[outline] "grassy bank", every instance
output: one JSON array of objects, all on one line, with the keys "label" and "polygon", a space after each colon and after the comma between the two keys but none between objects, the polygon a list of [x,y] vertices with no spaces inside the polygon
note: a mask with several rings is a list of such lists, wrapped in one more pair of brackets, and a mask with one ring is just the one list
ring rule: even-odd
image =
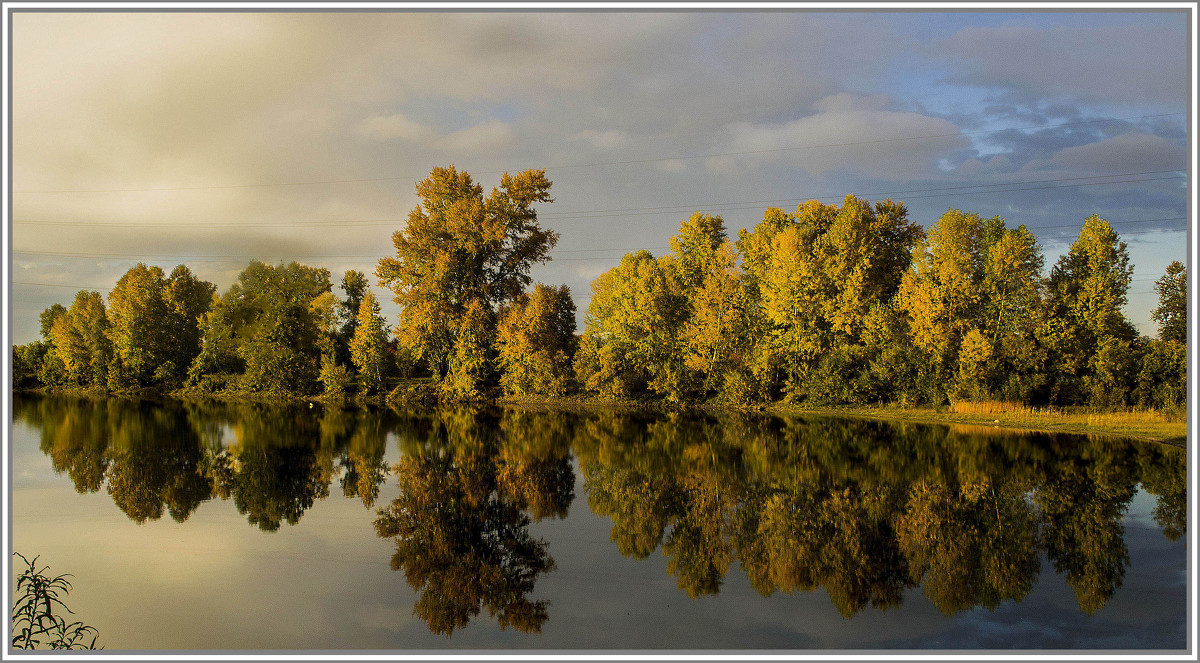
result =
[{"label": "grassy bank", "polygon": [[[750,409],[711,404],[675,405],[659,400],[616,399],[574,394],[560,397],[538,396],[494,396],[481,402],[505,406],[538,407],[576,411],[601,408],[629,411],[705,411],[736,410],[786,414],[804,414],[926,423],[983,426],[1000,429],[1105,435],[1165,443],[1186,446],[1187,425],[1186,414],[1134,409],[1114,411],[1083,407],[1032,407],[1006,402],[958,402],[944,407],[905,407],[893,405],[859,406],[810,406],[776,403]],[[154,393],[152,397],[170,397],[179,400],[206,400],[260,402],[323,402],[327,405],[353,407],[357,405],[427,407],[449,402],[432,379],[405,379],[393,384],[391,392],[367,397],[349,396],[343,399],[332,399],[317,395],[281,394],[237,390],[233,384],[206,385],[175,390],[168,394]],[[47,388],[29,391],[101,398],[108,396],[147,397],[149,393],[109,394],[102,389]]]},{"label": "grassy bank", "polygon": [[1003,402],[961,402],[942,407],[857,406],[807,407],[776,404],[766,408],[770,412],[816,414],[930,423],[965,424],[1005,429],[1114,436],[1186,446],[1187,417],[1153,410],[1106,411],[1083,407],[1055,407],[1037,408]]}]

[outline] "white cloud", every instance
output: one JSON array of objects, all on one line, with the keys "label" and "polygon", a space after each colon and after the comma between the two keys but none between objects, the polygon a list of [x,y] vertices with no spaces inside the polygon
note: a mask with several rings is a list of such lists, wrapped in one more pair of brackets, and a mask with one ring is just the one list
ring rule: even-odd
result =
[{"label": "white cloud", "polygon": [[515,138],[512,127],[508,124],[499,120],[491,120],[485,123],[450,133],[439,139],[436,143],[444,149],[458,151],[485,151],[497,149],[512,144]]},{"label": "white cloud", "polygon": [[421,124],[410,119],[402,113],[395,113],[387,116],[373,116],[361,121],[356,129],[358,135],[367,139],[381,141],[396,139],[400,139],[411,142],[422,143],[436,136],[436,131],[431,127]]}]

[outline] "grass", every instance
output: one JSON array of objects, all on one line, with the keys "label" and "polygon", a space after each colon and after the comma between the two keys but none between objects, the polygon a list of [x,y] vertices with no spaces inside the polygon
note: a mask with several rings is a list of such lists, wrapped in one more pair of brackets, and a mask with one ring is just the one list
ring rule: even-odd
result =
[{"label": "grass", "polygon": [[959,401],[942,408],[919,408],[895,406],[874,406],[811,408],[788,406],[769,408],[791,412],[806,412],[932,423],[987,425],[998,428],[1054,432],[1108,435],[1181,445],[1186,444],[1187,427],[1186,414],[1149,409],[1116,410],[1084,407],[1030,407],[1023,404],[999,401]]}]

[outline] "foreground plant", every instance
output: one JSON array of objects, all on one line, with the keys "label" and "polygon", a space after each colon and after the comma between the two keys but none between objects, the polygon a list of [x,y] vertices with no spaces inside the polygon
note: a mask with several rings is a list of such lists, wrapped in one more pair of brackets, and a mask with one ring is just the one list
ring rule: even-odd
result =
[{"label": "foreground plant", "polygon": [[63,602],[72,585],[67,579],[72,574],[65,574],[53,577],[45,576],[48,566],[37,569],[36,565],[38,557],[29,560],[19,553],[13,552],[29,567],[17,577],[16,591],[20,596],[13,606],[12,619],[12,647],[16,649],[37,649],[40,645],[57,650],[87,650],[96,649],[95,643],[99,630],[78,621],[68,623],[61,614],[55,614],[56,606],[68,614],[74,614]]}]

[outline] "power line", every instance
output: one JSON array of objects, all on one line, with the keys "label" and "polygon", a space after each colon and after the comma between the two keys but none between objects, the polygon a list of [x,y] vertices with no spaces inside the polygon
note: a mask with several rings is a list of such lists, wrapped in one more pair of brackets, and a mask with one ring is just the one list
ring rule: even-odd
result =
[{"label": "power line", "polygon": [[[1182,115],[1187,113],[1177,112],[1130,117],[1098,119],[1058,124],[997,129],[962,131],[940,134],[874,139],[836,143],[814,144],[779,148],[693,155],[547,166],[545,170],[639,164],[732,156],[739,156],[833,147],[846,147],[860,145],[978,135],[1017,131],[1057,129],[1063,127],[1102,123],[1110,123]],[[417,181],[427,176],[397,176],[378,178],[363,178],[261,183],[175,187],[108,189],[77,189],[12,191],[15,194],[104,193],[128,193],[250,188],[379,182],[403,180]],[[476,171],[476,174],[500,174],[510,170],[493,170],[489,171]]]},{"label": "power line", "polygon": [[[101,286],[72,284],[50,283],[22,281],[13,280],[11,283],[17,285],[25,285],[47,287],[57,287],[91,291],[109,292],[114,288],[111,286]],[[1152,290],[1150,291],[1127,291],[1126,295],[1158,294]],[[593,296],[589,294],[587,295],[572,295],[572,299],[589,299]],[[1145,279],[1134,279],[1134,281],[1139,281]]]},{"label": "power line", "polygon": [[843,198],[847,195],[855,195],[861,197],[933,192],[977,188],[1012,186],[1030,184],[1039,184],[1105,178],[1131,177],[1182,172],[1180,169],[1144,171],[1067,178],[1024,180],[986,184],[962,185],[863,193],[859,194],[845,193],[834,193],[795,198],[701,204],[697,205],[681,205],[589,211],[561,212],[549,212],[542,216],[562,218],[566,215],[593,214],[597,212],[631,212],[661,210],[669,210],[673,213],[701,207],[721,207],[731,205],[756,205],[780,203],[799,203],[809,200],[827,198]]},{"label": "power line", "polygon": [[[1021,180],[988,184],[961,185],[851,194],[828,194],[796,198],[741,201],[632,208],[621,208],[602,210],[583,210],[541,213],[539,217],[547,221],[681,213],[702,208],[754,209],[736,206],[802,202],[815,199],[843,198],[847,195],[856,195],[861,197],[979,189],[989,190],[963,192],[957,195],[972,195],[986,193],[1031,190],[1027,189],[997,189],[1003,187],[1066,182],[1082,182],[1070,186],[1094,186],[1182,178],[1186,175],[1157,178],[1126,180],[1110,179],[1182,172],[1178,169],[1050,179]],[[403,223],[403,219],[388,219],[314,221],[308,222],[222,222],[181,224],[148,222],[29,221],[14,221],[14,224],[49,225],[152,227],[168,227],[176,229],[226,227],[289,227],[368,225],[391,225]],[[1108,177],[1111,181],[1082,183],[1083,180],[1094,180]],[[623,212],[638,212],[638,214],[620,214]],[[1060,187],[1034,187],[1039,188],[1064,188]],[[919,198],[934,196],[913,196]]]},{"label": "power line", "polygon": [[[51,257],[91,258],[112,258],[153,261],[160,260],[176,260],[225,262],[241,260],[265,260],[270,257],[264,254],[252,255],[196,255],[174,254],[131,254],[88,252],[59,252],[28,250],[13,250],[13,254],[44,256]],[[348,259],[363,258],[373,262],[385,256],[356,254],[327,255],[323,254],[282,254],[279,258],[302,259]],[[1120,233],[1120,236],[1137,236],[1151,234],[1169,234],[1183,232],[1187,229],[1160,229]],[[579,251],[616,251],[661,250],[668,247],[633,247],[631,248],[596,249],[584,249]],[[621,257],[609,256],[558,258],[559,261],[594,260],[619,260]]]}]

